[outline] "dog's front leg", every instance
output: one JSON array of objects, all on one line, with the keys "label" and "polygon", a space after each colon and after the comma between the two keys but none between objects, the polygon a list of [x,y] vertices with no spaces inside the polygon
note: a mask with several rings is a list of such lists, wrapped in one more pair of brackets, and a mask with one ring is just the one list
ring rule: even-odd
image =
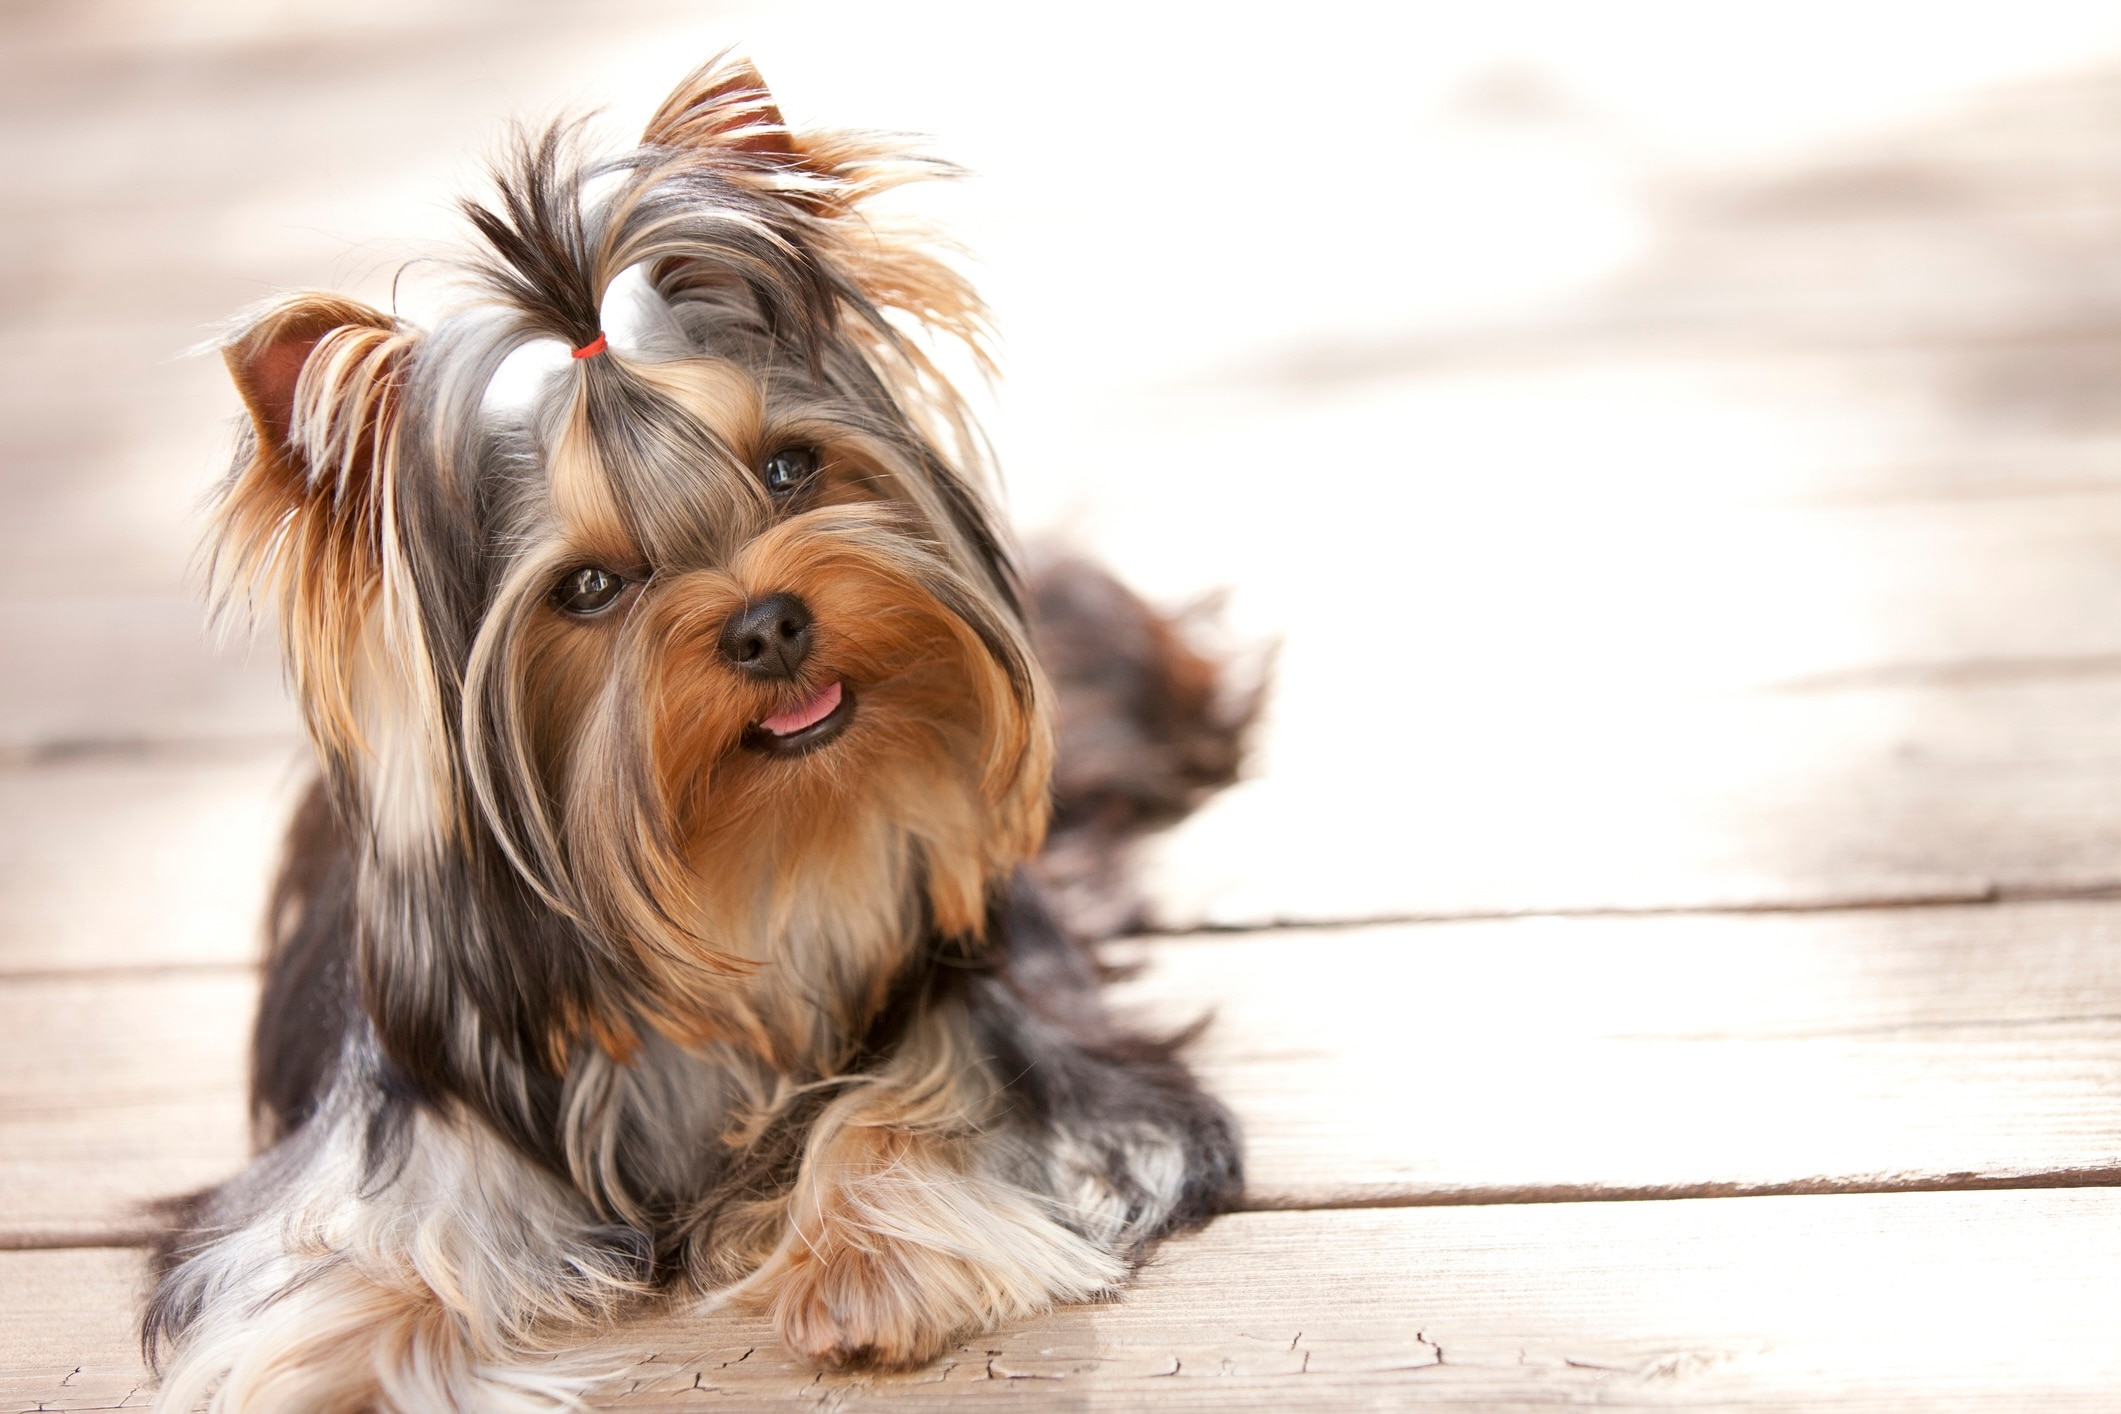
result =
[{"label": "dog's front leg", "polygon": [[1105,1293],[1125,1275],[1126,1263],[1105,1244],[1083,1233],[1066,1206],[1026,1185],[1022,1146],[998,1120],[1000,1083],[973,1044],[967,1016],[947,1003],[916,1019],[887,1063],[830,1102],[811,1127],[800,1170],[784,1204],[784,1224],[776,1248],[745,1288],[770,1308],[779,1334],[798,1354],[823,1363],[906,1367],[933,1359],[962,1334]]},{"label": "dog's front leg", "polygon": [[471,1118],[410,1105],[394,1116],[381,1114],[392,1102],[349,1076],[312,1120],[233,1182],[194,1201],[164,1250],[146,1327],[162,1374],[155,1407],[170,1411],[390,1411],[407,1414],[453,1409],[524,1411],[572,1407],[597,1372],[553,1361],[550,1339],[608,1317],[643,1290],[648,1254],[623,1233],[598,1223],[577,1195]]}]

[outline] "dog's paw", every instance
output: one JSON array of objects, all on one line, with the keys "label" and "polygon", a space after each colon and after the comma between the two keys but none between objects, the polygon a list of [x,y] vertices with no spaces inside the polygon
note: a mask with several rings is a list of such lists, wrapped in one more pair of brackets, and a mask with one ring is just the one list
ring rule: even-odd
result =
[{"label": "dog's paw", "polygon": [[773,1253],[748,1283],[752,1300],[769,1305],[778,1333],[792,1350],[816,1363],[902,1369],[932,1361],[960,1337],[1035,1315],[1058,1303],[1096,1298],[1114,1289],[1128,1269],[1119,1255],[1057,1220],[1054,1204],[1004,1181],[972,1172],[959,1153],[928,1135],[872,1124],[843,1128],[829,1146],[817,1143]]},{"label": "dog's paw", "polygon": [[779,1337],[796,1353],[817,1365],[904,1369],[924,1365],[948,1349],[957,1336],[981,1324],[982,1313],[969,1307],[960,1293],[980,1290],[980,1275],[962,1260],[929,1250],[888,1247],[874,1251],[839,1246],[819,1255],[806,1253],[787,1276],[773,1301],[773,1317]]}]

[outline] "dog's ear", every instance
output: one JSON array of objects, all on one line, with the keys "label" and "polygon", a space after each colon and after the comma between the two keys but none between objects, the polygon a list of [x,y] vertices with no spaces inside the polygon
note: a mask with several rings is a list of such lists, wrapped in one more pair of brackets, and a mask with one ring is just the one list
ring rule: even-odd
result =
[{"label": "dog's ear", "polygon": [[218,597],[277,601],[292,672],[313,730],[328,749],[347,749],[358,742],[354,701],[356,662],[385,577],[387,511],[402,375],[413,336],[385,314],[353,301],[322,293],[287,296],[256,312],[223,344],[222,352],[252,424],[216,507],[212,556]]},{"label": "dog's ear", "polygon": [[[936,254],[930,235],[917,225],[859,209],[872,198],[904,183],[952,174],[957,169],[906,151],[899,140],[880,134],[823,129],[792,135],[763,78],[750,63],[724,54],[682,80],[645,128],[643,146],[685,159],[693,155],[787,204],[806,219],[802,233],[875,311],[897,311],[910,322],[963,345],[982,369],[993,371],[986,311],[962,273]],[[858,322],[849,332],[868,343],[880,371],[903,370],[899,399],[905,407],[929,409],[930,431],[965,461],[977,459],[980,441],[963,406],[927,354],[878,317]],[[671,255],[653,263],[650,282],[668,301],[683,299],[689,288],[726,288],[736,283],[725,261]]]},{"label": "dog's ear", "polygon": [[[377,332],[396,333],[394,319],[356,301],[319,293],[302,293],[279,299],[251,316],[222,346],[223,356],[264,450],[277,454],[290,453],[300,377],[320,344],[334,335],[349,333],[359,338]],[[280,464],[292,469],[293,463],[283,455]]]},{"label": "dog's ear", "polygon": [[650,121],[643,134],[643,145],[673,149],[723,149],[793,164],[804,159],[761,75],[747,60],[719,56],[680,82]]}]

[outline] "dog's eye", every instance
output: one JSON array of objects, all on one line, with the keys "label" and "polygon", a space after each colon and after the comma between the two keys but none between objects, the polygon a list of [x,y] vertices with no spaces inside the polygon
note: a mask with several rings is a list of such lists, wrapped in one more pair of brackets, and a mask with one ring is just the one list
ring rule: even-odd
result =
[{"label": "dog's eye", "polygon": [[592,615],[608,607],[627,585],[623,578],[601,568],[583,567],[564,577],[553,591],[551,598],[555,606],[564,612],[577,615]]},{"label": "dog's eye", "polygon": [[776,451],[766,459],[762,469],[764,483],[769,493],[776,497],[783,497],[800,488],[817,470],[818,458],[815,449],[807,447],[790,447]]}]

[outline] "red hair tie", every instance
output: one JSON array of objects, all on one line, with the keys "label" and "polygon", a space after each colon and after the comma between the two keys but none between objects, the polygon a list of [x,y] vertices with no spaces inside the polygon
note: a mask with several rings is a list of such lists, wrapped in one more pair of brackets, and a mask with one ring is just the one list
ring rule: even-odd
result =
[{"label": "red hair tie", "polygon": [[596,338],[591,342],[581,347],[571,350],[571,357],[577,360],[589,358],[605,351],[607,347],[607,336],[600,331]]}]

